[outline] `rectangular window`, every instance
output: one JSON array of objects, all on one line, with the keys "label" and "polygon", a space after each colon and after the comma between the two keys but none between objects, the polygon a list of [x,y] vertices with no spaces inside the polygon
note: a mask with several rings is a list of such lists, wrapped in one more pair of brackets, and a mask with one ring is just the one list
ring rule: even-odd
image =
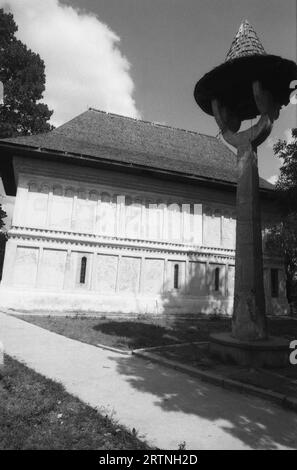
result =
[{"label": "rectangular window", "polygon": [[274,297],[278,297],[279,295],[279,282],[278,269],[272,268],[271,271],[271,296]]},{"label": "rectangular window", "polygon": [[180,265],[176,264],[174,266],[174,289],[178,289],[179,287],[179,266]]},{"label": "rectangular window", "polygon": [[215,268],[215,274],[214,285],[214,289],[217,293],[220,289],[220,268],[216,267],[218,268]]},{"label": "rectangular window", "polygon": [[87,259],[85,256],[81,258],[80,275],[80,284],[85,284],[86,280],[86,271],[87,263]]}]

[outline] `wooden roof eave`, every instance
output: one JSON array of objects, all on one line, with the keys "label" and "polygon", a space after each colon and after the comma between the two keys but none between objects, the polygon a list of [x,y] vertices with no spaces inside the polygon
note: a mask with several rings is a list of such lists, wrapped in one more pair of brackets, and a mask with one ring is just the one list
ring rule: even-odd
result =
[{"label": "wooden roof eave", "polygon": [[[101,157],[99,158],[95,156],[78,154],[43,148],[34,147],[8,142],[0,142],[0,170],[5,190],[7,195],[16,195],[16,184],[12,161],[12,156],[19,156],[28,158],[45,159],[51,161],[60,161],[63,156],[63,163],[107,169],[115,169],[120,172],[149,175],[154,175],[155,178],[182,182],[195,185],[199,182],[200,185],[222,189],[233,192],[236,192],[236,183],[212,178],[203,177],[198,175],[171,170],[157,168],[139,164],[108,159]],[[259,188],[263,197],[273,198],[273,190],[266,188]]]}]

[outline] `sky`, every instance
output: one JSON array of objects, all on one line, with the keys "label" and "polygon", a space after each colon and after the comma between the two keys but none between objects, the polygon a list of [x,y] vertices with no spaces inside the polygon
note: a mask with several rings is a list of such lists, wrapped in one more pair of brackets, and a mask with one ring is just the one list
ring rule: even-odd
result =
[{"label": "sky", "polygon": [[[296,0],[187,0],[0,0],[0,6],[11,10],[19,27],[18,37],[34,51],[40,54],[45,63],[47,80],[44,100],[54,112],[52,120],[55,125],[59,125],[90,107],[212,135],[218,135],[218,129],[213,118],[203,113],[194,101],[193,94],[195,83],[209,70],[222,63],[241,22],[246,18],[252,24],[267,52],[296,60]],[[279,138],[287,138],[289,128],[296,126],[296,105],[291,104],[283,109],[270,137],[258,150],[260,175],[271,181],[275,180],[280,163],[273,155],[272,145]]]}]

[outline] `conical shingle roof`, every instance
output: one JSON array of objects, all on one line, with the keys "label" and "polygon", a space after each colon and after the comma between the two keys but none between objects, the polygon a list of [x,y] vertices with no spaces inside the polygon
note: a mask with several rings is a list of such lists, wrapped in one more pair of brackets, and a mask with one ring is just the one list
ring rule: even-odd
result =
[{"label": "conical shingle roof", "polygon": [[249,22],[246,20],[241,23],[241,24],[237,33],[233,40],[230,48],[228,54],[227,52],[226,61],[230,61],[238,58],[253,55],[266,55],[264,48],[259,39],[254,29]]},{"label": "conical shingle roof", "polygon": [[253,119],[259,115],[259,111],[256,105],[253,94],[253,83],[258,80],[266,90],[270,92],[276,102],[281,106],[288,104],[291,90],[290,85],[293,80],[297,78],[297,66],[295,62],[275,55],[267,54],[252,26],[245,20],[240,26],[239,30],[232,42],[231,47],[227,55],[225,62],[204,75],[196,84],[194,92],[195,101],[206,114],[213,115],[212,104],[213,99],[217,99],[236,116],[241,120]]}]

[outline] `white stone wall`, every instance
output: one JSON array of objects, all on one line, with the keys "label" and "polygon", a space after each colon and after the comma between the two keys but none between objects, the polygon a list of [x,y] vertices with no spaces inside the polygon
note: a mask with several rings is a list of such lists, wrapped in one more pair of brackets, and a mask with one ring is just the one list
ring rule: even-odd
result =
[{"label": "white stone wall", "polygon": [[[175,312],[210,311],[210,302],[215,303],[217,310],[225,313],[230,312],[225,304],[230,303],[226,296],[225,262],[233,262],[232,253],[226,254],[224,260],[218,251],[192,254],[189,261],[188,249],[181,250],[179,245],[170,247],[165,244],[161,247],[140,244],[128,246],[123,242],[122,246],[118,246],[116,241],[112,242],[102,239],[100,243],[90,243],[90,239],[80,240],[79,244],[74,244],[69,234],[49,239],[45,231],[39,230],[13,228],[6,249],[5,264],[1,289],[1,305],[24,309],[29,305],[36,310],[42,307],[59,310],[60,301],[67,311],[71,306],[62,302],[63,295],[72,294],[73,308],[77,310],[79,303],[74,303],[74,298],[84,298],[84,309],[89,310],[94,303],[94,295],[97,300],[96,311],[120,311],[123,305],[132,312],[147,313]],[[213,270],[217,265],[221,268],[219,293],[213,291]],[[84,256],[87,261],[85,282],[81,285],[80,278],[81,260]],[[174,285],[174,267],[178,265],[178,287]],[[56,308],[52,303],[48,304],[51,295],[55,295]]]},{"label": "white stone wall", "polygon": [[[0,300],[2,306],[25,309],[76,310],[103,312],[154,313],[170,312],[177,313],[218,312],[231,314],[234,289],[235,221],[234,203],[229,202],[224,194],[214,197],[210,190],[189,194],[188,188],[147,181],[136,190],[139,181],[131,181],[129,186],[123,174],[119,179],[116,173],[109,180],[103,171],[95,170],[81,177],[76,167],[46,164],[40,169],[36,162],[26,163],[18,161],[16,167],[18,186],[12,227],[6,249]],[[285,293],[281,287],[279,299],[271,299],[270,287],[267,279],[266,290],[268,312],[286,312]],[[268,265],[280,269],[280,280],[284,277],[281,261],[276,259]],[[81,265],[83,257],[87,266],[81,283]],[[178,286],[175,285],[175,273],[178,269]]]},{"label": "white stone wall", "polygon": [[[232,251],[205,248],[190,254],[186,248],[181,249],[179,245],[169,247],[167,244],[151,246],[149,242],[136,244],[132,241],[120,244],[115,240],[107,240],[102,238],[98,244],[92,237],[83,236],[75,243],[69,234],[49,239],[45,231],[14,228],[7,244],[1,294],[1,305],[24,309],[29,305],[37,309],[44,304],[46,308],[59,309],[60,301],[62,310],[79,309],[80,301],[82,310],[95,310],[99,312],[120,311],[124,304],[133,313],[171,313],[217,312],[231,314],[234,289],[234,255]],[[270,266],[265,268],[267,312],[286,313],[284,273],[281,265],[276,263],[270,265],[279,269],[280,283],[280,298],[272,298],[269,277]],[[85,282],[80,284],[81,259],[86,257],[86,269]],[[178,288],[174,284],[174,268],[178,264]],[[219,268],[218,287],[215,282],[215,270]],[[73,295],[69,305],[69,294]],[[76,297],[79,303],[73,302]],[[48,304],[49,298],[53,303]]]},{"label": "white stone wall", "polygon": [[[97,246],[91,245],[87,239],[78,246],[65,236],[60,241],[56,238],[49,239],[42,231],[12,229],[12,236],[7,243],[5,268],[3,275],[3,284],[21,287],[55,290],[75,290],[79,287],[85,290],[92,290],[102,292],[159,293],[176,290],[185,295],[206,295],[213,290],[213,272],[216,267],[220,267],[220,294],[225,295],[225,267],[227,262],[233,263],[232,253],[226,254],[225,260],[218,251],[212,253],[204,252],[191,255],[191,261],[188,257],[187,250],[171,249],[165,246],[156,248],[136,246],[127,247],[124,243],[119,247],[116,242],[102,242]],[[82,256],[86,258],[86,280],[81,286],[79,277]],[[174,288],[174,268],[178,264],[178,288]]]}]

